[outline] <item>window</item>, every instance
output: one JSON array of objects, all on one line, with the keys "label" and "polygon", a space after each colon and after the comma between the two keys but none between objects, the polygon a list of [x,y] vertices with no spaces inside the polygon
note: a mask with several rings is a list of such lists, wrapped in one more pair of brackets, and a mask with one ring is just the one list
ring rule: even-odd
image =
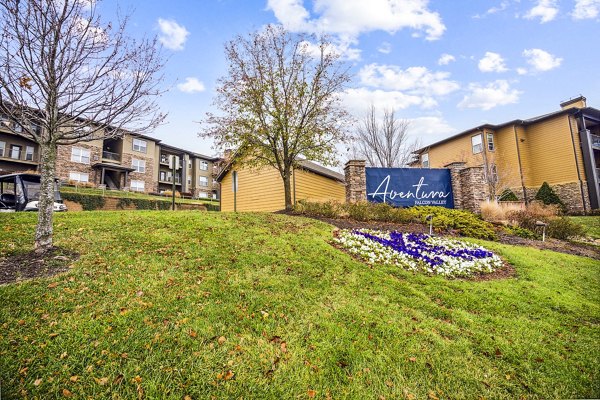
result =
[{"label": "window", "polygon": [[192,179],[190,178],[187,179],[187,184],[190,185],[192,184]]},{"label": "window", "polygon": [[130,190],[135,191],[144,191],[145,187],[145,182],[140,180],[132,180],[130,184]]},{"label": "window", "polygon": [[208,198],[208,196],[209,198],[208,193],[204,192],[200,192],[198,195],[199,198]]},{"label": "window", "polygon": [[133,150],[136,151],[144,153],[148,152],[147,151],[147,143],[145,140],[135,139],[134,137],[133,142]]},{"label": "window", "polygon": [[164,171],[160,171],[160,176],[159,180],[162,181],[166,181],[166,172]]},{"label": "window", "polygon": [[89,164],[90,162],[90,150],[77,147],[72,147],[71,161],[80,163]]},{"label": "window", "polygon": [[482,152],[483,150],[482,140],[482,136],[483,135],[479,134],[478,135],[472,136],[471,140],[472,142],[472,148],[473,154],[477,154]]},{"label": "window", "polygon": [[41,134],[41,126],[35,123],[32,123],[31,126],[31,130],[36,134]]},{"label": "window", "polygon": [[430,166],[429,162],[429,158],[428,153],[423,153],[421,156],[421,163],[423,168],[429,168]]},{"label": "window", "polygon": [[132,159],[132,168],[136,169],[135,170],[135,172],[144,173],[145,173],[145,167],[146,163],[145,160]]},{"label": "window", "polygon": [[494,138],[494,134],[490,132],[488,132],[487,135],[487,139],[488,151],[494,151],[495,149]]},{"label": "window", "polygon": [[85,182],[85,183],[89,182],[89,174],[85,173],[74,172],[70,172],[69,175],[69,180],[72,181],[81,182]]},{"label": "window", "polygon": [[0,157],[4,157],[5,152],[6,144],[5,142],[0,142]]},{"label": "window", "polygon": [[198,182],[199,180],[199,185],[202,186],[207,187],[208,185],[208,178],[206,177],[200,176]]},{"label": "window", "polygon": [[160,163],[165,164],[169,164],[169,158],[167,154],[161,154],[160,157]]},{"label": "window", "polygon": [[11,145],[10,150],[10,158],[19,160],[21,157],[21,155],[22,147],[17,145]]},{"label": "window", "polygon": [[29,161],[33,161],[34,151],[34,147],[30,146],[26,146],[25,160]]},{"label": "window", "polygon": [[188,169],[191,169],[192,167],[192,160],[188,160]]},{"label": "window", "polygon": [[208,162],[204,161],[201,161],[200,164],[200,169],[206,171],[208,170]]}]

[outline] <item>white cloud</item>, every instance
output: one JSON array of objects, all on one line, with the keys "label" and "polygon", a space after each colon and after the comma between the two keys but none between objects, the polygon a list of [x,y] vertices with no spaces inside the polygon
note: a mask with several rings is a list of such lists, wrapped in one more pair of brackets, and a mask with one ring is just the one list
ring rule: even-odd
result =
[{"label": "white cloud", "polygon": [[457,131],[449,125],[443,118],[435,116],[430,116],[428,117],[421,117],[409,119],[410,123],[409,127],[411,135],[421,140],[422,144],[427,144],[444,138]]},{"label": "white cloud", "polygon": [[380,46],[379,46],[377,50],[382,53],[384,54],[388,54],[391,53],[392,49],[392,47],[390,43],[388,42],[382,42]]},{"label": "white cloud", "polygon": [[424,108],[430,108],[437,105],[433,98],[407,94],[400,91],[393,90],[389,91],[378,89],[373,90],[365,87],[348,89],[341,95],[344,106],[348,109],[350,113],[356,116],[361,116],[372,104],[378,109],[390,109],[399,110],[414,106],[418,106]]},{"label": "white cloud", "polygon": [[160,18],[158,20],[159,31],[160,30],[159,40],[166,48],[177,51],[182,50],[189,34],[190,34],[184,26],[180,25],[174,20],[167,20]]},{"label": "white cloud", "polygon": [[288,29],[299,32],[324,33],[334,34],[349,38],[357,38],[361,33],[382,30],[392,34],[406,28],[419,32],[424,32],[427,40],[435,40],[440,38],[446,29],[439,14],[428,9],[428,0],[317,0],[313,2],[312,14],[305,8],[302,0],[268,0],[267,8],[273,11],[277,19]]},{"label": "white cloud", "polygon": [[180,91],[187,93],[194,93],[203,92],[205,89],[205,85],[195,77],[187,77],[185,81],[185,82],[178,84],[177,87]]},{"label": "white cloud", "polygon": [[539,49],[525,49],[522,54],[526,59],[527,63],[531,66],[533,72],[543,72],[551,70],[555,68],[559,67],[563,59],[555,56],[543,50]]},{"label": "white cloud", "polygon": [[528,70],[525,68],[517,68],[516,70],[519,75],[523,75],[527,74]]},{"label": "white cloud", "polygon": [[406,91],[410,94],[414,95],[437,96],[442,96],[459,89],[458,83],[449,79],[450,74],[446,72],[431,72],[425,67],[410,67],[404,70],[394,65],[369,64],[364,66],[358,73],[361,83],[366,86],[389,89],[393,90]]},{"label": "white cloud", "polygon": [[[346,42],[336,41],[336,43],[330,42],[324,50],[325,54],[336,54],[340,56],[343,60],[353,61],[360,60],[361,56],[361,50],[352,46],[353,42]],[[305,41],[300,44],[303,46],[305,51],[313,57],[318,58],[321,54],[321,50],[319,44],[314,43]]]},{"label": "white cloud", "polygon": [[501,55],[493,52],[486,52],[484,57],[479,60],[478,66],[480,71],[485,72],[503,72],[507,71],[506,64],[505,66],[504,60]]},{"label": "white cloud", "polygon": [[511,89],[509,83],[505,80],[497,80],[484,86],[480,84],[474,83],[470,84],[468,89],[469,91],[458,105],[459,108],[478,108],[484,110],[489,110],[497,106],[509,104],[518,102],[521,92],[515,89]]},{"label": "white cloud", "polygon": [[556,4],[556,0],[538,0],[536,6],[529,10],[524,16],[527,19],[531,19],[540,18],[540,23],[545,23],[553,20],[557,15],[559,10]]},{"label": "white cloud", "polygon": [[584,19],[593,19],[597,17],[600,13],[600,0],[575,0],[575,7],[571,14],[572,18],[577,20]]},{"label": "white cloud", "polygon": [[447,65],[451,62],[453,62],[457,59],[454,56],[446,53],[445,53],[441,55],[438,61],[438,65]]},{"label": "white cloud", "polygon": [[503,11],[508,8],[510,2],[505,0],[501,2],[499,6],[492,7],[487,10],[483,15],[478,14],[473,16],[474,19],[483,18],[489,15],[492,15],[497,13]]}]

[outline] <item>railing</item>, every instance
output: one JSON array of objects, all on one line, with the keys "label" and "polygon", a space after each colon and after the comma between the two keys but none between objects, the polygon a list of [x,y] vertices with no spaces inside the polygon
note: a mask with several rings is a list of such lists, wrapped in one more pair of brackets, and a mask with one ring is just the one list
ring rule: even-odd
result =
[{"label": "railing", "polygon": [[120,154],[107,151],[103,151],[102,153],[102,157],[104,160],[108,160],[116,162],[121,162],[121,156]]},{"label": "railing", "polygon": [[[171,177],[167,177],[165,178],[160,180],[161,183],[171,183],[173,182],[173,178]],[[181,180],[178,176],[177,178],[176,176],[175,183],[180,185],[181,184]]]},{"label": "railing", "polygon": [[593,148],[600,149],[600,137],[599,135],[591,134],[590,135],[592,146]]}]

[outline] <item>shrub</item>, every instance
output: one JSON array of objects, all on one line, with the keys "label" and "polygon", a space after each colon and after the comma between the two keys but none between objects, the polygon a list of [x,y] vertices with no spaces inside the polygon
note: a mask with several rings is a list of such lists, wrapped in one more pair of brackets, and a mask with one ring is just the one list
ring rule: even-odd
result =
[{"label": "shrub", "polygon": [[564,204],[557,195],[552,189],[547,182],[544,182],[536,194],[535,199],[542,202],[546,205],[558,205],[563,212],[566,208]]},{"label": "shrub", "polygon": [[91,211],[101,209],[103,208],[105,203],[105,199],[101,196],[96,195],[84,194],[72,192],[61,192],[61,196],[63,200],[73,201],[74,202],[79,203],[84,211]]},{"label": "shrub", "polygon": [[507,220],[507,216],[510,212],[515,211],[519,211],[524,207],[519,203],[516,204],[512,203],[500,203],[495,201],[491,201],[487,200],[489,201],[482,202],[480,206],[481,210],[481,215],[484,220],[494,222],[503,222]]},{"label": "shrub", "polygon": [[[359,221],[366,221],[372,219],[371,216],[373,209],[372,205],[365,201],[363,202],[359,202],[346,204],[342,207],[347,213],[350,218]],[[380,209],[379,216],[385,218]]]},{"label": "shrub", "polygon": [[438,230],[444,230],[451,229],[455,230],[462,236],[492,240],[496,238],[493,226],[476,215],[468,211],[451,209],[441,207],[427,206],[419,206],[410,208],[404,210],[413,215],[413,222],[429,223],[426,219],[428,215],[433,215],[433,227]]},{"label": "shrub", "polygon": [[511,189],[506,188],[501,194],[498,199],[500,201],[518,201],[519,199]]},{"label": "shrub", "polygon": [[394,212],[396,209],[390,205],[386,203],[376,203],[370,205],[370,218],[377,221],[388,222],[394,221]]},{"label": "shrub", "polygon": [[582,225],[575,222],[568,218],[564,217],[558,217],[560,218],[555,218],[549,221],[547,228],[548,236],[558,239],[565,240],[575,237],[580,236],[584,236],[584,230]]},{"label": "shrub", "polygon": [[525,228],[522,228],[518,226],[508,226],[504,227],[504,229],[509,234],[527,239],[539,239],[540,235],[539,235],[535,232]]},{"label": "shrub", "polygon": [[[167,190],[162,192],[162,195],[168,197],[172,196],[172,192],[173,193],[171,190]],[[181,196],[180,192],[178,191],[175,192],[175,197],[178,198],[182,197]]]},{"label": "shrub", "polygon": [[323,202],[312,202],[304,200],[299,200],[294,208],[294,212],[311,216],[319,216],[327,218],[339,218],[341,211],[341,205],[338,203],[333,201]]}]

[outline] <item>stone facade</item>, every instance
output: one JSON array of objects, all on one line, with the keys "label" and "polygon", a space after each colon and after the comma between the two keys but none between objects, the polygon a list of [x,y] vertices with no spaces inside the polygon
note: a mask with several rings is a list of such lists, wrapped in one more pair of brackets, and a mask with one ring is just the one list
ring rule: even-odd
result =
[{"label": "stone facade", "polygon": [[367,200],[366,193],[366,161],[362,160],[349,160],[344,167],[346,187],[346,202],[353,203]]},{"label": "stone facade", "polygon": [[[459,173],[460,177],[460,188],[459,193],[460,199],[459,201],[460,207],[454,207],[465,209],[475,213],[480,213],[481,211],[480,204],[489,198],[488,184],[486,183],[484,167],[470,167],[462,169]],[[453,190],[455,185],[453,180]]]},{"label": "stone facade", "polygon": [[[582,182],[583,190],[578,182],[572,182],[560,184],[550,185],[552,189],[558,196],[565,205],[569,214],[578,214],[589,213],[591,209],[589,194],[586,182]],[[527,197],[526,201],[533,201],[540,187],[526,187]],[[522,189],[518,191],[513,190],[518,197],[522,200]],[[583,193],[583,202],[582,199],[582,191]]]},{"label": "stone facade", "polygon": [[[125,185],[122,181],[122,187],[130,187],[131,180],[139,180],[144,182],[144,192],[149,192],[154,191],[155,187],[154,170],[154,162],[153,158],[147,156],[142,153],[137,154],[133,154],[123,153],[122,157],[122,161],[121,165],[125,167],[132,167],[132,159],[145,160],[145,173],[137,172],[133,171],[128,174],[128,181]],[[123,178],[120,179],[124,179],[124,175],[123,173]]]},{"label": "stone facade", "polygon": [[[57,178],[64,181],[68,181],[70,172],[86,173],[89,174],[89,182],[96,183],[100,181],[100,172],[92,168],[92,165],[100,160],[102,155],[102,149],[84,142],[81,142],[73,145],[62,145],[58,146],[57,154],[56,173]],[[90,163],[83,163],[72,161],[72,148],[81,148],[90,150]]]},{"label": "stone facade", "polygon": [[446,166],[450,171],[451,175],[452,192],[453,191],[454,206],[459,209],[463,208],[463,202],[462,187],[461,183],[460,176],[461,171],[465,169],[465,162],[455,162],[457,163],[452,163]]}]

